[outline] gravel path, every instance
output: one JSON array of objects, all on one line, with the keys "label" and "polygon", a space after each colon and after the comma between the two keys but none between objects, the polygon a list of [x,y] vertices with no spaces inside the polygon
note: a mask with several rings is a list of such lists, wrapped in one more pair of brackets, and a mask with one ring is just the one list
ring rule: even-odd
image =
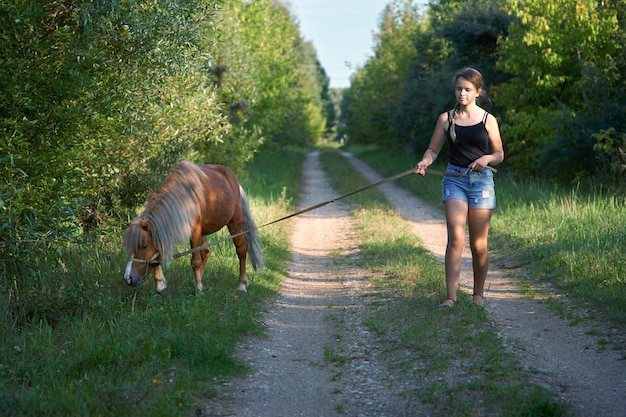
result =
[{"label": "gravel path", "polygon": [[[291,244],[292,260],[280,295],[269,305],[264,320],[267,326],[267,337],[245,340],[240,347],[240,359],[255,370],[252,374],[225,387],[224,393],[233,397],[212,403],[198,415],[274,417],[291,416],[378,416],[433,416],[426,406],[411,404],[395,393],[410,390],[412,382],[399,380],[397,376],[389,373],[370,334],[362,324],[362,312],[375,297],[363,297],[369,289],[368,271],[360,268],[353,236],[352,221],[345,206],[335,203],[294,218]],[[489,273],[486,309],[499,329],[506,346],[518,356],[523,365],[534,371],[536,382],[546,386],[574,404],[580,417],[606,417],[625,416],[626,362],[620,352],[598,349],[598,338],[615,339],[624,336],[601,324],[588,320],[576,326],[548,311],[544,299],[551,290],[542,288],[541,296],[532,300],[522,297],[515,284],[515,271],[503,261],[494,263]],[[380,188],[436,257],[443,258],[446,236],[442,210],[424,204],[407,192],[390,183]],[[312,153],[305,162],[300,208],[308,207],[337,197],[322,172],[317,153]],[[351,155],[343,154],[371,183],[383,178]],[[471,293],[471,263],[466,249],[461,283],[462,289]],[[351,359],[335,368],[333,362],[338,352]],[[586,334],[592,329],[601,336]]]},{"label": "gravel path", "polygon": [[[291,246],[292,260],[288,266],[289,274],[282,286],[282,292],[270,307],[265,318],[268,334],[266,339],[254,339],[242,346],[241,357],[257,371],[240,385],[240,394],[243,401],[238,403],[235,415],[240,416],[272,417],[281,416],[335,416],[335,404],[333,392],[337,385],[331,382],[333,372],[325,364],[324,351],[331,337],[331,327],[327,320],[332,306],[341,303],[342,282],[336,279],[338,272],[332,264],[331,251],[340,250],[344,236],[350,232],[350,220],[344,207],[340,205],[330,205],[300,216],[294,222]],[[333,197],[318,164],[309,158],[304,168],[304,183],[300,205],[302,209]]]}]

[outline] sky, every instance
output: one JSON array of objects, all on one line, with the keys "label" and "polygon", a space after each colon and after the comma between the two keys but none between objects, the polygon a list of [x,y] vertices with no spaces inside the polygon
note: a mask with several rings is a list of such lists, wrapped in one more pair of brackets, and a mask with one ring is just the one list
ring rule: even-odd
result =
[{"label": "sky", "polygon": [[[291,8],[300,26],[300,32],[304,39],[312,42],[317,52],[317,57],[330,79],[330,88],[344,88],[350,85],[350,76],[355,70],[357,66],[362,66],[373,53],[373,33],[378,32],[381,14],[385,7],[392,0],[289,0]],[[427,3],[426,1],[416,3]]]}]

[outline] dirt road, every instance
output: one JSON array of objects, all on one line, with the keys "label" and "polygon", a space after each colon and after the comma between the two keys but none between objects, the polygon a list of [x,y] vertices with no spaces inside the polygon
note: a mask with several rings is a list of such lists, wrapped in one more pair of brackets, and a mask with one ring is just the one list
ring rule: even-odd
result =
[{"label": "dirt road", "polygon": [[[268,308],[265,320],[268,338],[248,340],[241,346],[240,357],[256,371],[243,380],[236,381],[224,391],[235,398],[210,405],[203,415],[216,415],[270,417],[287,416],[433,416],[427,406],[411,403],[396,394],[411,387],[411,381],[403,381],[388,371],[369,333],[360,320],[361,313],[373,297],[362,297],[368,290],[368,271],[360,268],[353,238],[352,221],[345,206],[335,203],[295,218],[291,244],[292,258],[282,292]],[[606,417],[625,416],[626,362],[620,352],[598,349],[598,332],[605,337],[615,331],[589,319],[576,326],[549,312],[543,299],[551,290],[542,288],[541,296],[532,300],[524,298],[515,285],[515,271],[495,262],[489,274],[486,309],[498,328],[506,346],[518,356],[523,365],[534,372],[536,382],[548,387],[573,403],[580,417]],[[385,184],[381,189],[431,251],[440,258],[444,255],[446,234],[442,211],[424,204],[416,198],[393,184]],[[300,206],[307,207],[336,197],[320,167],[317,153],[312,153],[304,163],[304,180]],[[350,349],[350,362],[333,367],[333,348],[338,340]],[[461,288],[471,293],[471,269],[468,250],[465,251]],[[371,183],[383,178],[348,154],[344,154]],[[336,262],[338,253],[345,262]],[[588,335],[593,328],[595,336]]]}]

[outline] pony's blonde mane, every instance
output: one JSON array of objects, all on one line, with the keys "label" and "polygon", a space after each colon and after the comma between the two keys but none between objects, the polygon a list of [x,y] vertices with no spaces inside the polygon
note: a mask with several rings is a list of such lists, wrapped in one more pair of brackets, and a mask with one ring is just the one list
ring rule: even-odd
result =
[{"label": "pony's blonde mane", "polygon": [[195,164],[189,161],[181,161],[159,189],[149,197],[148,204],[145,210],[131,224],[124,238],[124,248],[129,257],[135,251],[141,238],[141,227],[138,221],[143,220],[149,224],[152,235],[153,244],[160,254],[160,260],[164,265],[171,261],[174,253],[175,245],[179,242],[190,239],[192,231],[192,226],[201,216],[202,199],[204,194],[203,190],[205,178],[203,171]]}]

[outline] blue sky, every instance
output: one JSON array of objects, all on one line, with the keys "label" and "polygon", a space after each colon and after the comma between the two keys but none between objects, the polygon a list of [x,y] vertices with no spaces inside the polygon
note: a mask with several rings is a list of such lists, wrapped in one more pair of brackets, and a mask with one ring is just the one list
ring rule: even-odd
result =
[{"label": "blue sky", "polygon": [[[349,86],[349,78],[356,66],[362,66],[373,51],[373,34],[378,31],[381,13],[385,7],[392,0],[289,0],[292,11],[299,23],[302,36],[307,40],[312,41],[316,49],[318,58],[331,80],[329,85],[333,88],[343,88]],[[427,3],[427,1],[417,1],[414,3]]]}]

